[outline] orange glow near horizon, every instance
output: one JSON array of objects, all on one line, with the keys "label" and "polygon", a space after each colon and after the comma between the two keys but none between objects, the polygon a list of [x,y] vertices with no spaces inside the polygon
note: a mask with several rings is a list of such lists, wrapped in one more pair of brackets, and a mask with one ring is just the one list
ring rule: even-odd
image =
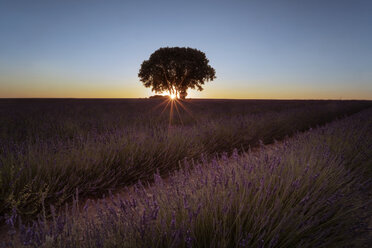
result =
[{"label": "orange glow near horizon", "polygon": [[[26,80],[16,76],[7,78],[1,75],[0,80],[0,98],[147,98],[155,94],[151,89],[145,87],[139,82],[135,78],[127,80],[109,79],[101,79],[91,80],[84,78],[66,78],[50,77],[46,78],[40,77],[31,77]],[[295,83],[287,83],[279,81],[275,84],[268,82],[258,82],[251,80],[244,82],[231,82],[223,80],[218,81],[205,84],[204,91],[188,90],[188,98],[203,98],[226,99],[334,99],[338,100],[343,99],[355,99],[372,100],[372,92],[370,87],[356,87],[351,84],[335,89],[326,85],[319,89],[308,83],[305,87]],[[162,95],[170,95],[164,92]]]}]

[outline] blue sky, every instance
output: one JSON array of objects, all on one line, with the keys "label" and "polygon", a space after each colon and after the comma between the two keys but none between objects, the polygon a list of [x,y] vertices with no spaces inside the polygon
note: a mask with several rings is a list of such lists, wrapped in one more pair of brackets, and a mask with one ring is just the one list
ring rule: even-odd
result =
[{"label": "blue sky", "polygon": [[152,94],[150,90],[143,87],[137,76],[140,64],[158,48],[168,46],[193,47],[205,52],[216,72],[217,80],[207,83],[204,92],[190,91],[190,97],[217,98],[261,98],[296,99],[372,99],[372,1],[344,0],[305,1],[301,0],[271,1],[217,1],[132,1],[36,0],[30,1],[0,0],[0,97],[147,97]]}]

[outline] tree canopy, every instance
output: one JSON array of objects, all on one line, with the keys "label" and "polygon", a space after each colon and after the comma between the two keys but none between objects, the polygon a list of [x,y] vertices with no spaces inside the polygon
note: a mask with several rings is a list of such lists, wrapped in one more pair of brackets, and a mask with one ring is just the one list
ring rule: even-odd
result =
[{"label": "tree canopy", "polygon": [[205,53],[193,48],[177,47],[163,47],[165,48],[160,48],[153,53],[148,60],[143,61],[138,76],[145,87],[152,87],[152,91],[158,93],[167,92],[171,95],[179,96],[184,99],[187,95],[187,88],[196,89],[202,92],[203,88],[202,86],[207,81],[211,81],[216,78],[215,73],[215,69],[208,65],[209,61],[206,57]]}]

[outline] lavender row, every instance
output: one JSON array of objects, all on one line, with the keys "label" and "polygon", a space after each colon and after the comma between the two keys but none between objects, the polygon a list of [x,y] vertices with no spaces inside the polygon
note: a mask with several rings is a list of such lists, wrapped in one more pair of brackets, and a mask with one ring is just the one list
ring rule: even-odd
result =
[{"label": "lavender row", "polygon": [[[0,144],[0,221],[15,211],[19,215],[31,219],[42,211],[42,206],[53,204],[58,210],[65,202],[70,202],[78,187],[80,197],[97,197],[122,187],[131,185],[140,180],[151,181],[155,172],[165,175],[179,167],[179,162],[186,158],[198,160],[201,154],[211,157],[216,152],[231,152],[234,148],[245,149],[258,145],[260,140],[267,144],[299,131],[322,124],[344,115],[354,113],[368,106],[370,102],[344,101],[335,102],[329,101],[260,101],[256,102],[234,101],[211,102],[207,101],[192,101],[187,104],[191,114],[184,112],[179,116],[174,112],[173,122],[169,123],[169,109],[165,109],[161,117],[154,116],[163,106],[151,111],[136,114],[136,110],[143,111],[150,106],[148,102],[133,101],[128,103],[111,102],[107,105],[95,102],[91,103],[83,102],[78,104],[74,103],[62,102],[56,105],[41,103],[28,104],[10,113],[5,113],[0,119],[7,128],[2,130]],[[29,111],[25,113],[23,108]]]},{"label": "lavender row", "polygon": [[27,245],[45,247],[353,247],[363,247],[363,242],[367,242],[368,230],[365,223],[371,218],[370,208],[372,151],[372,110],[367,110],[353,116],[295,136],[283,142],[270,146],[262,146],[260,150],[241,154],[234,151],[230,157],[225,153],[217,156],[209,163],[203,156],[199,163],[188,160],[184,160],[182,168],[164,181],[158,173],[154,177],[154,182],[151,186],[139,182],[124,196],[106,198],[99,202],[87,202],[81,211],[77,199],[73,207],[57,214],[52,206],[53,216],[51,222],[41,218],[31,226],[21,225],[13,236],[15,246]]}]

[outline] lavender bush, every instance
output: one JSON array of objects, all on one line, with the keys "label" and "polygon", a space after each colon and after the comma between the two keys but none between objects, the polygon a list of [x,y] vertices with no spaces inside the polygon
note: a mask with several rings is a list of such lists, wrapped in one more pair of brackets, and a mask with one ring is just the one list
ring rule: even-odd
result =
[{"label": "lavender bush", "polygon": [[[267,144],[291,134],[319,125],[370,106],[370,102],[356,101],[214,101],[194,100],[182,103],[189,111],[174,111],[172,122],[169,123],[170,107],[163,109],[166,103],[158,100],[34,100],[3,100],[1,104],[0,159],[0,215],[3,220],[15,212],[26,220],[33,218],[43,210],[43,205],[48,206],[52,204],[58,209],[66,202],[70,202],[78,188],[80,197],[97,197],[116,189],[131,185],[140,180],[151,181],[155,172],[165,175],[179,167],[179,162],[186,158],[198,160],[201,154],[205,154],[207,161],[217,152],[231,152],[233,148],[246,149],[259,144],[259,140]],[[51,214],[47,207],[47,215]]]},{"label": "lavender bush", "polygon": [[73,206],[58,214],[51,208],[53,218],[49,221],[42,217],[31,225],[20,225],[10,246],[71,247],[353,247],[368,247],[368,231],[365,223],[371,218],[371,199],[372,131],[372,110],[370,109],[353,116],[295,136],[280,143],[269,146],[261,146],[260,150],[238,154],[236,150],[229,157],[225,152],[208,161],[203,155],[198,163],[190,159],[183,160],[183,167],[164,180],[159,174],[155,174],[153,185],[148,185],[140,182],[128,190],[127,195],[107,197],[103,201],[82,203],[75,199]]}]

